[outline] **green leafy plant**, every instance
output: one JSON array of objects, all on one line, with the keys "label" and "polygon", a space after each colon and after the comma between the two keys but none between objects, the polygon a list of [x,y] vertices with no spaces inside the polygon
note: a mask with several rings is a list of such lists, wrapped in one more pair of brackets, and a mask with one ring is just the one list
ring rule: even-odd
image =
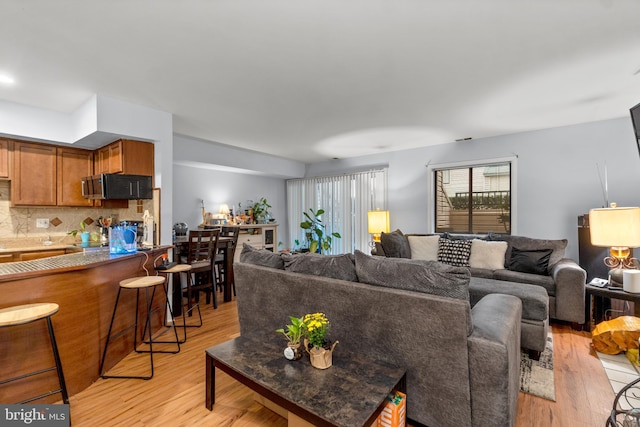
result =
[{"label": "green leafy plant", "polygon": [[312,347],[323,348],[326,343],[326,337],[328,333],[330,324],[328,319],[325,314],[321,312],[310,314],[306,314],[303,318],[304,332],[304,336]]},{"label": "green leafy plant", "polygon": [[76,237],[78,233],[82,233],[86,231],[86,225],[84,221],[81,221],[79,224],[80,228],[79,229],[75,229],[68,232],[67,235],[71,235],[75,238]]},{"label": "green leafy plant", "polygon": [[326,212],[322,209],[315,211],[311,208],[309,210],[310,214],[306,212],[303,213],[306,219],[300,223],[300,227],[304,230],[309,244],[309,251],[322,253],[330,250],[331,248],[333,238],[341,238],[341,234],[334,232],[327,234],[325,232],[325,226],[322,222],[320,216]]},{"label": "green leafy plant", "polygon": [[304,328],[303,319],[291,316],[289,317],[291,324],[286,325],[285,328],[281,328],[276,330],[277,333],[281,333],[285,336],[289,343],[294,344],[299,343],[302,337],[305,330]]},{"label": "green leafy plant", "polygon": [[264,222],[266,216],[270,215],[269,210],[271,206],[264,197],[261,197],[258,202],[254,203],[252,206],[252,210],[254,218],[258,219],[260,216]]}]

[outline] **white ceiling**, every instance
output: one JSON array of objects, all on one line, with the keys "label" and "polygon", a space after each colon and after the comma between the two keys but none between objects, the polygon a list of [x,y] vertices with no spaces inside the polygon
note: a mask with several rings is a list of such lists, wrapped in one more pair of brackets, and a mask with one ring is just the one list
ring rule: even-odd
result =
[{"label": "white ceiling", "polygon": [[0,85],[0,99],[63,112],[73,111],[94,93],[172,113],[176,133],[307,162],[312,162],[445,143],[464,137],[478,138],[627,116],[630,107],[640,102],[640,0],[283,0],[2,0],[0,4],[0,74],[10,74],[17,82],[13,85]]}]

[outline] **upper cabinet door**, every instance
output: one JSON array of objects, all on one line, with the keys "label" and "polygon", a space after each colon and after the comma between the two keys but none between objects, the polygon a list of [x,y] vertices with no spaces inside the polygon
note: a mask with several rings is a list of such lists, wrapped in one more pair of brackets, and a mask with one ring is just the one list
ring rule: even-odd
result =
[{"label": "upper cabinet door", "polygon": [[15,206],[20,205],[51,206],[55,206],[57,198],[56,177],[56,158],[57,148],[51,145],[20,142],[15,141],[14,146],[14,171],[11,186],[11,204]]},{"label": "upper cabinet door", "polygon": [[92,207],[94,204],[92,199],[87,199],[82,196],[82,178],[93,174],[93,152],[86,150],[62,147],[57,148],[57,206],[66,206]]},{"label": "upper cabinet door", "polygon": [[0,138],[0,178],[10,178],[9,152],[12,147],[12,142],[6,139]]},{"label": "upper cabinet door", "polygon": [[107,173],[123,173],[122,144],[122,140],[117,141],[99,149],[96,152],[96,174]]}]

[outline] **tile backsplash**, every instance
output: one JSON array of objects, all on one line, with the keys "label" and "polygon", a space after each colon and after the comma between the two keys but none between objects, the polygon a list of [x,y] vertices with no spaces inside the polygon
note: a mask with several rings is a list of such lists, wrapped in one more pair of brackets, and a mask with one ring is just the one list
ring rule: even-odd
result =
[{"label": "tile backsplash", "polygon": [[[72,207],[10,207],[10,181],[1,180],[0,185],[0,245],[4,239],[42,239],[48,236],[55,242],[72,242],[74,237],[66,235],[69,231],[79,229],[80,221],[93,222],[87,226],[87,231],[98,231],[97,219],[101,217],[111,217],[118,221],[127,220],[142,220],[143,210],[148,210],[153,216],[153,200],[138,201],[130,200],[128,209],[115,209]],[[49,228],[36,228],[36,219],[49,219]]]}]

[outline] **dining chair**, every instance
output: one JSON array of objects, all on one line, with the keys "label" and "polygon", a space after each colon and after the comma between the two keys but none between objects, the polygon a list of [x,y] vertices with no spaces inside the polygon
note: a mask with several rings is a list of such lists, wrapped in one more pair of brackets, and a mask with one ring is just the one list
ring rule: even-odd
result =
[{"label": "dining chair", "polygon": [[214,309],[217,308],[216,279],[214,270],[215,256],[218,250],[218,240],[220,233],[220,229],[212,229],[210,230],[190,230],[188,236],[188,245],[187,256],[181,260],[192,266],[191,275],[191,280],[187,280],[187,287],[186,289],[188,309],[191,310],[191,303],[194,298],[197,305],[199,303],[199,296],[200,292],[206,292],[206,303],[209,304],[212,298]]},{"label": "dining chair", "polygon": [[225,245],[220,245],[215,257],[215,262],[217,283],[218,289],[224,289],[225,286],[231,286],[233,290],[233,295],[236,295],[235,285],[233,271],[233,261],[237,244],[240,228],[236,226],[223,226],[220,233],[220,237],[229,237],[233,239],[231,241],[227,241]]}]

